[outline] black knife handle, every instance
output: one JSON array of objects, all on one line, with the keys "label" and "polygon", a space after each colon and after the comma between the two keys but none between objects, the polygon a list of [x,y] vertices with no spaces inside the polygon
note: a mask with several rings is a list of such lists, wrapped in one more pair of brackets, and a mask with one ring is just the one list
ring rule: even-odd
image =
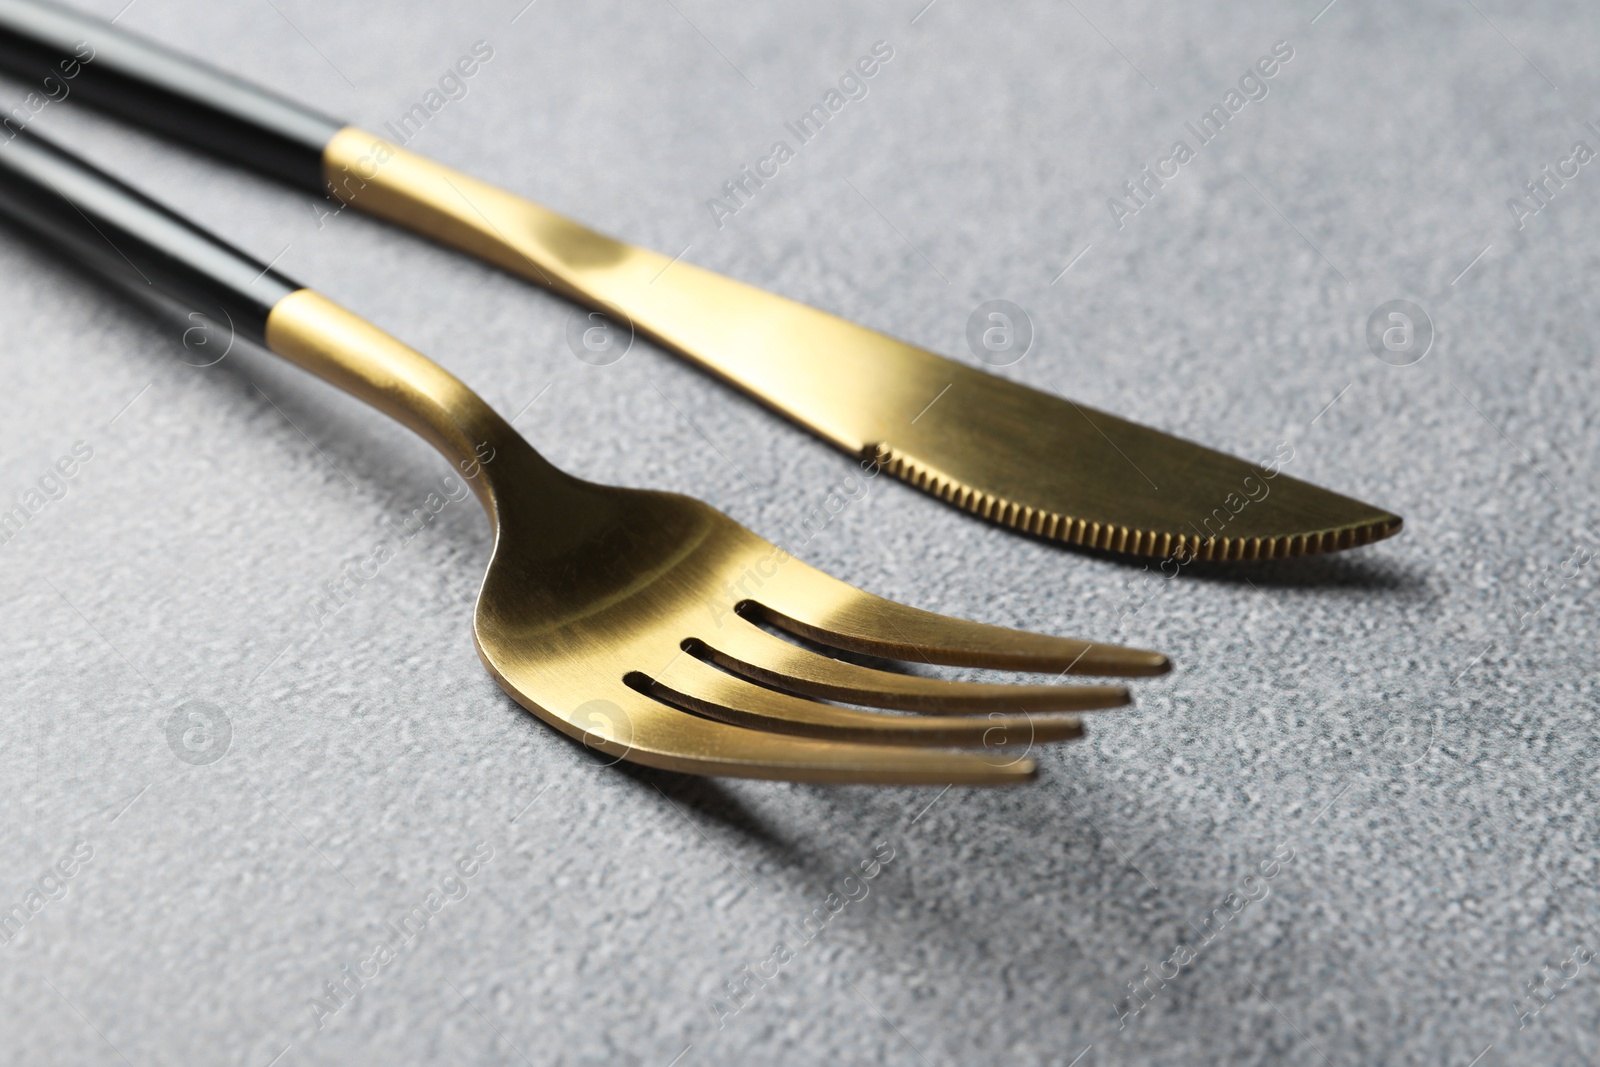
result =
[{"label": "black knife handle", "polygon": [[[0,0],[0,68],[28,80],[54,79],[55,90],[41,95],[77,95],[112,113],[311,192],[326,193],[322,162],[323,146],[345,124],[94,17],[43,0]],[[3,124],[16,129],[14,116]]]},{"label": "black knife handle", "polygon": [[45,244],[135,292],[160,295],[212,317],[220,308],[236,335],[263,344],[267,317],[275,304],[301,287],[111,176],[31,132],[0,128],[0,216],[41,239]]}]

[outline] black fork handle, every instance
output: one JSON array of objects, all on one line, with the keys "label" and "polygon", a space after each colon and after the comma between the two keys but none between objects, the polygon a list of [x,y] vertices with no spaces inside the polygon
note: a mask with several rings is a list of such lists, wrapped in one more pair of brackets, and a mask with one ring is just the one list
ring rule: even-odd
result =
[{"label": "black fork handle", "polygon": [[267,318],[275,305],[302,287],[153,200],[65,150],[28,131],[0,127],[0,215],[74,261],[135,292],[157,294],[210,316],[223,310],[236,335],[264,344]]},{"label": "black fork handle", "polygon": [[[345,124],[99,19],[43,0],[0,0],[0,68],[37,84],[35,90],[47,97],[76,95],[116,115],[316,194],[326,193],[322,156],[325,145]],[[15,110],[0,118],[9,133],[27,120]]]}]

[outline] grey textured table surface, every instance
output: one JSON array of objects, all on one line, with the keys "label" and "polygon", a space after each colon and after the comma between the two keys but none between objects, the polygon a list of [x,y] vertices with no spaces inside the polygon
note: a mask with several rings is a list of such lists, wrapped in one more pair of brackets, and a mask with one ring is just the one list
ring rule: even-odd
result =
[{"label": "grey textured table surface", "polygon": [[[1600,172],[1573,160],[1576,141],[1600,148],[1600,24],[1577,2],[1103,3],[715,4],[137,2],[120,22],[372,128],[399,118],[480,40],[494,53],[412,146],[628,239],[739,276],[967,360],[966,319],[981,300],[1009,298],[1031,314],[1035,349],[1004,373],[1253,458],[1292,445],[1291,472],[1395,509],[1408,520],[1401,538],[1343,556],[1158,579],[1135,566],[1023,540],[882,479],[801,550],[804,558],[872,591],[957,616],[1162,648],[1178,665],[1078,745],[1044,752],[1039,782],[1016,790],[827,788],[608,771],[510,703],[477,663],[467,625],[488,542],[475,507],[451,504],[337,614],[317,622],[317,591],[425,500],[447,467],[397,426],[260,352],[238,350],[208,369],[185,365],[177,333],[8,235],[0,244],[5,391],[0,397],[0,505],[26,494],[77,441],[91,458],[0,552],[0,906],[28,917],[0,951],[0,1060],[9,1063],[1060,1064],[1578,1064],[1600,1057],[1594,586],[1596,253]],[[33,120],[48,132],[437,357],[512,415],[537,447],[576,474],[694,493],[769,536],[821,504],[850,461],[645,343],[603,368],[567,350],[568,305],[472,262],[351,213],[320,223],[307,197],[82,112],[69,98]],[[894,58],[737,214],[719,219],[707,203],[880,40]],[[1437,333],[1420,362],[1375,359],[1363,335],[1372,310],[1401,297],[1424,306]],[[450,898],[348,1005],[326,991],[433,892]],[[1293,54],[1207,145],[1186,131],[1280,41]],[[220,759],[183,761],[182,729],[197,700],[224,710],[231,733]],[[1181,138],[1195,155],[1135,212],[1107,204]],[[874,850],[893,860],[810,941],[804,921]],[[1548,167],[1577,171],[1537,204],[1522,187]]]}]

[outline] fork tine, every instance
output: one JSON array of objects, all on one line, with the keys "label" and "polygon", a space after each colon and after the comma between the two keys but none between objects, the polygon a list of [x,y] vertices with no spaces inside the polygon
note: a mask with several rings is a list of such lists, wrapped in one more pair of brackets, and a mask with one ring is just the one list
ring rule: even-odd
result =
[{"label": "fork tine", "polygon": [[612,695],[629,721],[627,738],[588,733],[569,716],[553,714],[533,705],[502,680],[502,687],[529,710],[564,732],[617,758],[678,773],[780,780],[864,784],[1002,785],[1023,783],[1035,779],[1038,765],[1031,759],[1006,753],[979,754],[899,745],[860,744],[804,738],[744,728],[696,716],[619,685]]},{"label": "fork tine", "polygon": [[844,650],[912,662],[1086,675],[1135,677],[1164,674],[1171,668],[1167,657],[1158,652],[1045,635],[959,619],[914,608],[861,591],[796,561],[790,561],[739,607],[741,613],[807,639]]},{"label": "fork tine", "polygon": [[1074,716],[1057,715],[999,714],[964,716],[895,715],[844,708],[767,689],[722,671],[693,657],[680,657],[672,662],[666,678],[635,677],[648,694],[726,723],[799,735],[872,744],[889,744],[997,747],[1075,739],[1083,735],[1082,721]]},{"label": "fork tine", "polygon": [[729,671],[752,680],[810,696],[884,708],[933,713],[999,711],[1075,711],[1124,706],[1132,699],[1124,686],[1038,685],[984,684],[896,674],[837,660],[798,646],[766,632],[744,619],[730,620],[709,640],[693,639],[685,645],[692,655],[702,656]]}]

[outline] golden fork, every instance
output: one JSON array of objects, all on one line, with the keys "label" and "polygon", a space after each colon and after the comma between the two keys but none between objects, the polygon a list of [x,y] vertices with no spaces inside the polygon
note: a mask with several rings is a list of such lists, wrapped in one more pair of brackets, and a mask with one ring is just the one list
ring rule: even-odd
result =
[{"label": "golden fork", "polygon": [[[248,338],[390,415],[426,439],[466,475],[494,527],[494,547],[474,612],[473,636],[484,665],[508,694],[547,723],[615,757],[680,772],[819,781],[898,783],[1004,783],[1030,778],[1036,766],[1018,747],[1081,736],[1082,722],[1067,712],[1125,705],[1130,697],[1123,686],[977,684],[893,673],[835,658],[780,635],[829,649],[916,662],[1043,672],[1129,676],[1160,674],[1169,668],[1161,654],[1029,633],[949,618],[873,596],[819,572],[699,501],[676,494],[602,486],[566,475],[545,460],[475,392],[432,361],[313,291],[304,289],[85,162],[25,131],[0,147],[0,214],[111,278],[145,292],[152,285],[191,306],[220,307]],[[981,752],[941,751],[940,746],[980,746]]]}]

